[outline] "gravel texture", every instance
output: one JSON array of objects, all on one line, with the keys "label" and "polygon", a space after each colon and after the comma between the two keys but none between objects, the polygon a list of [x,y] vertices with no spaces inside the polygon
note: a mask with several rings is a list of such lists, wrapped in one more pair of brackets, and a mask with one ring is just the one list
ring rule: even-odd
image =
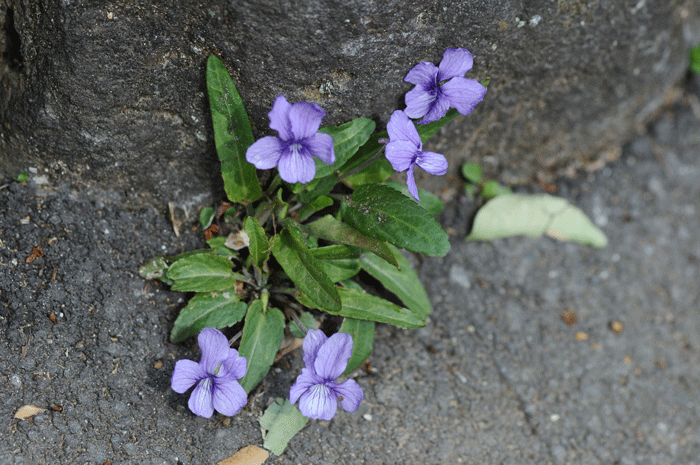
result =
[{"label": "gravel texture", "polygon": [[[686,96],[665,110],[643,135],[625,146],[621,159],[599,171],[557,182],[557,192],[587,212],[610,238],[604,250],[546,239],[511,238],[485,243],[463,242],[473,206],[459,198],[448,205],[440,220],[452,231],[452,251],[444,258],[413,257],[435,307],[427,327],[410,331],[379,324],[369,373],[360,369],[353,375],[366,394],[357,413],[340,412],[331,422],[311,420],[278,460],[272,455],[267,464],[403,464],[410,463],[565,464],[700,464],[700,288],[700,106],[697,86],[690,85]],[[229,420],[217,415],[208,420],[190,414],[186,397],[169,390],[169,376],[178,358],[198,358],[196,343],[170,344],[168,334],[186,296],[138,277],[137,268],[156,254],[174,254],[201,246],[201,232],[186,222],[177,238],[164,214],[149,208],[127,211],[91,192],[80,192],[48,174],[48,186],[10,184],[0,191],[0,380],[4,386],[0,414],[0,463],[67,463],[208,464],[224,459],[245,445],[262,443],[257,419],[272,398],[285,395],[302,362],[299,352],[284,357],[271,371],[240,414]],[[25,403],[49,409],[26,422],[12,417]],[[561,312],[576,312],[576,321],[567,325]]]}]

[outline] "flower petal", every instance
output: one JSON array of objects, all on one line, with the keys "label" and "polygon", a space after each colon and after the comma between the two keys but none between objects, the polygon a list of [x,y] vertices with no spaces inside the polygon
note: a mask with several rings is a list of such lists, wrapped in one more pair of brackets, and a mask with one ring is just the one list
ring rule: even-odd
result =
[{"label": "flower petal", "polygon": [[303,142],[303,143],[311,154],[327,164],[332,166],[335,162],[334,143],[332,136],[324,133],[317,133]]},{"label": "flower petal", "polygon": [[191,395],[188,402],[188,406],[192,412],[199,416],[202,416],[209,419],[213,413],[213,403],[212,399],[213,397],[212,393],[213,385],[211,378],[205,378],[196,386]]},{"label": "flower petal", "polygon": [[432,152],[423,151],[418,154],[416,161],[417,165],[430,174],[435,175],[442,175],[446,174],[448,167],[448,163],[444,155]]},{"label": "flower petal", "polygon": [[289,141],[293,139],[292,129],[289,117],[289,114],[292,106],[281,93],[275,100],[271,110],[268,114],[270,121],[270,128],[277,131],[281,139],[285,141]]},{"label": "flower petal", "polygon": [[197,382],[208,376],[202,365],[191,360],[182,359],[176,362],[171,379],[171,386],[174,391],[181,394],[184,393]]},{"label": "flower petal", "polygon": [[471,69],[473,65],[473,55],[467,50],[462,48],[454,49],[448,48],[444,53],[441,61],[439,65],[438,82],[447,80],[456,77],[463,77],[467,71]]},{"label": "flower petal", "polygon": [[315,373],[320,376],[325,380],[332,381],[339,377],[345,370],[352,353],[353,341],[351,335],[344,333],[336,333],[329,338],[319,349],[314,365]]},{"label": "flower petal", "polygon": [[386,157],[390,162],[393,169],[399,172],[407,170],[415,161],[416,157],[420,152],[412,142],[403,140],[397,140],[399,141],[389,142],[386,147]]},{"label": "flower petal", "polygon": [[350,379],[344,382],[331,387],[337,396],[343,409],[349,412],[354,412],[359,406],[363,398],[363,390],[355,380]]},{"label": "flower petal", "polygon": [[222,363],[228,357],[229,351],[229,347],[228,340],[222,332],[213,328],[204,328],[200,333],[198,337],[198,343],[202,353],[200,364],[209,374],[213,374]]},{"label": "flower petal", "polygon": [[407,171],[407,187],[410,194],[418,201],[420,201],[414,175],[415,165],[416,164],[412,164]]},{"label": "flower petal", "polygon": [[247,359],[239,355],[238,351],[234,349],[229,349],[229,354],[227,358],[223,363],[219,375],[236,380],[243,378],[245,376],[247,368]]},{"label": "flower petal", "polygon": [[291,386],[289,395],[290,403],[295,404],[299,397],[313,386],[317,384],[322,384],[323,380],[319,376],[315,374],[312,368],[303,368],[301,374],[297,378],[294,384]]},{"label": "flower petal", "polygon": [[289,118],[291,125],[291,130],[295,141],[300,141],[303,139],[309,138],[316,134],[320,126],[321,121],[325,117],[326,113],[319,105],[307,102],[298,102],[293,104],[289,113]]},{"label": "flower petal", "polygon": [[284,143],[280,138],[272,136],[267,136],[258,140],[249,147],[246,152],[246,157],[247,161],[253,164],[259,169],[271,169],[277,165],[284,148]]},{"label": "flower petal", "polygon": [[425,124],[436,121],[443,117],[446,113],[449,108],[450,103],[448,98],[440,91],[437,96],[437,98],[430,110],[418,124]]},{"label": "flower petal", "polygon": [[387,125],[387,131],[389,135],[390,141],[396,141],[400,140],[411,141],[419,151],[422,146],[420,137],[414,124],[405,112],[400,110],[397,110],[393,112]]},{"label": "flower petal", "polygon": [[437,97],[436,92],[425,89],[420,86],[416,86],[415,88],[407,93],[405,97],[406,109],[403,111],[411,118],[417,119],[422,117],[430,111]]},{"label": "flower petal", "polygon": [[237,381],[219,382],[216,379],[213,390],[213,408],[220,413],[226,416],[232,416],[239,412],[242,407],[247,403],[247,395],[245,391]]},{"label": "flower petal", "polygon": [[436,67],[433,63],[427,62],[421,62],[409,71],[403,81],[429,89],[432,85],[437,84],[438,67]]},{"label": "flower petal", "polygon": [[459,77],[455,77],[440,87],[443,95],[449,101],[449,106],[455,108],[460,114],[467,115],[471,113],[477,104],[482,101],[487,91],[486,87],[475,80]]},{"label": "flower petal", "polygon": [[316,384],[300,396],[299,409],[305,417],[326,420],[331,420],[337,410],[337,401],[336,397],[330,389],[323,384]]},{"label": "flower petal", "polygon": [[295,143],[291,145],[296,147],[288,147],[282,154],[279,161],[278,168],[280,176],[285,182],[292,183],[300,182],[305,183],[310,182],[314,178],[316,170],[315,164],[311,155],[301,144]]},{"label": "flower petal", "polygon": [[320,348],[327,340],[328,338],[322,330],[318,329],[312,329],[307,332],[303,342],[303,360],[307,368],[314,369],[314,363]]}]

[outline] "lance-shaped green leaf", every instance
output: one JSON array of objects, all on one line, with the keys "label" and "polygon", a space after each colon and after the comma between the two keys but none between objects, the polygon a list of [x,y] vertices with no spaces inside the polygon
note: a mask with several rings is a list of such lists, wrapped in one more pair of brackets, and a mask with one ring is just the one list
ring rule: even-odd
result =
[{"label": "lance-shaped green leaf", "polygon": [[352,354],[344,374],[349,373],[361,365],[367,359],[371,352],[375,335],[375,324],[373,321],[361,320],[350,318],[345,318],[339,331],[351,335],[353,339],[353,345]]},{"label": "lance-shaped green leaf", "polygon": [[339,259],[337,260],[319,260],[322,269],[333,283],[337,283],[355,276],[360,270],[360,262],[356,259]]},{"label": "lance-shaped green leaf", "polygon": [[311,254],[316,258],[321,260],[359,259],[362,253],[358,248],[345,245],[334,245],[310,249]]},{"label": "lance-shaped green leaf", "polygon": [[[415,328],[425,326],[425,319],[408,309],[394,304],[383,299],[359,290],[347,288],[337,287],[342,303],[341,311],[335,312],[328,311],[328,313],[335,314],[346,317],[392,324],[399,327],[406,328]],[[300,293],[296,295],[300,303],[311,308],[318,308],[305,294]]]},{"label": "lance-shaped green leaf", "polygon": [[325,196],[320,196],[310,203],[305,205],[299,210],[298,215],[299,220],[302,222],[308,219],[312,215],[322,209],[332,205],[334,200],[324,195]]},{"label": "lance-shaped green leaf", "polygon": [[315,307],[331,312],[336,312],[340,310],[341,304],[336,288],[333,283],[323,271],[320,264],[309,251],[302,241],[301,233],[295,226],[289,225],[277,235],[275,243],[272,249],[273,254],[285,272],[298,288],[308,295]]},{"label": "lance-shaped green leaf", "polygon": [[216,212],[214,208],[210,207],[203,207],[199,214],[199,218],[201,226],[205,229],[210,226],[215,216]]},{"label": "lance-shaped green leaf", "polygon": [[209,254],[200,254],[180,259],[171,265],[166,275],[175,282],[171,289],[186,292],[205,292],[217,290],[223,290],[234,286],[236,281],[245,280],[245,277],[237,273],[232,272],[232,263],[228,258],[216,255],[212,255],[210,251]]},{"label": "lance-shaped green leaf", "polygon": [[489,201],[477,212],[472,230],[466,240],[490,240],[498,238],[522,235],[533,237],[538,237],[545,234],[556,239],[580,242],[595,247],[604,247],[607,243],[607,239],[604,233],[592,223],[585,213],[572,205],[565,199],[545,194],[530,195],[520,194],[507,194],[498,196]]},{"label": "lance-shaped green leaf", "polygon": [[284,333],[285,319],[281,311],[275,308],[270,308],[263,312],[261,300],[255,300],[248,309],[245,320],[239,353],[247,359],[247,371],[245,377],[239,382],[248,394],[268,372],[270,367],[274,362],[276,354],[280,348]]},{"label": "lance-shaped green leaf", "polygon": [[206,75],[208,92],[213,125],[216,149],[220,160],[226,194],[231,201],[245,203],[256,200],[262,195],[261,190],[254,166],[246,161],[246,151],[254,141],[249,120],[242,101],[229,74],[221,60],[215,56],[210,56],[207,62],[207,71]]},{"label": "lance-shaped green leaf", "polygon": [[[437,196],[418,187],[419,196],[421,200],[417,204],[425,209],[433,217],[438,216],[443,210],[444,206],[444,202]],[[385,184],[399,191],[410,199],[413,199],[412,195],[410,194],[406,185],[405,184],[393,181],[386,181]]]},{"label": "lance-shaped green leaf", "polygon": [[321,179],[315,179],[306,185],[306,190],[299,195],[299,199],[303,204],[309,203],[321,196],[329,193],[335,185],[338,177],[336,174],[332,174]]},{"label": "lance-shaped green leaf", "polygon": [[399,264],[400,270],[392,266],[372,254],[364,254],[360,260],[360,264],[363,269],[376,279],[382,283],[385,288],[396,295],[404,304],[409,309],[421,317],[426,318],[431,312],[431,305],[425,290],[418,276],[408,261],[399,251],[394,249],[394,254]]},{"label": "lance-shaped green leaf", "polygon": [[273,404],[269,406],[265,412],[259,420],[260,426],[265,431],[263,447],[269,450],[276,455],[281,456],[288,443],[294,435],[302,429],[308,421],[308,418],[301,414],[297,407],[290,403],[288,399],[277,398]]},{"label": "lance-shaped green leaf", "polygon": [[264,263],[268,260],[270,252],[269,243],[265,232],[258,222],[254,217],[247,217],[244,223],[244,228],[248,235],[250,241],[248,246],[253,263],[258,269],[262,269]]},{"label": "lance-shaped green leaf", "polygon": [[344,202],[341,214],[346,222],[361,233],[381,241],[389,242],[399,247],[416,252],[424,253],[428,255],[443,256],[449,251],[450,245],[447,234],[437,222],[431,217],[429,213],[415,202],[389,186],[381,184],[366,184],[355,190],[351,200]]},{"label": "lance-shaped green leaf", "polygon": [[171,341],[176,343],[197,334],[205,327],[222,328],[236,324],[245,316],[248,305],[238,300],[238,297],[233,290],[220,292],[204,293],[198,293],[189,301],[187,306],[181,310],[179,315],[174,324],[171,334]]},{"label": "lance-shaped green leaf", "polygon": [[331,135],[334,141],[334,151],[336,159],[333,166],[326,164],[315,158],[316,166],[316,178],[322,178],[331,174],[333,170],[343,166],[357,151],[359,147],[365,144],[374,131],[376,124],[371,120],[367,118],[358,118],[337,127],[325,127],[320,129],[319,132]]},{"label": "lance-shaped green leaf", "polygon": [[359,247],[375,254],[392,264],[398,266],[395,258],[387,244],[379,240],[366,236],[349,226],[337,220],[332,215],[327,215],[322,218],[305,226],[308,231],[316,237],[341,244]]}]

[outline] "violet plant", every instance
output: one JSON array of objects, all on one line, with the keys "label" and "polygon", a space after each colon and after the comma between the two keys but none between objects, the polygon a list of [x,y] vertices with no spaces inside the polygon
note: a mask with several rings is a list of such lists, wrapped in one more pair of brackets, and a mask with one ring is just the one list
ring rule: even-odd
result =
[{"label": "violet plant", "polygon": [[[157,256],[139,270],[145,279],[159,279],[178,291],[194,294],[176,319],[170,337],[176,343],[198,334],[202,361],[179,360],[172,376],[172,389],[181,394],[196,384],[188,405],[195,414],[210,417],[215,409],[225,415],[234,415],[245,402],[245,394],[251,392],[268,372],[292,322],[306,321],[310,327],[327,314],[343,317],[338,333],[328,337],[319,330],[310,330],[303,341],[305,367],[290,390],[290,401],[299,401],[300,411],[309,418],[332,419],[339,403],[345,410],[354,411],[362,401],[362,390],[353,379],[338,383],[337,378],[359,367],[372,351],[375,323],[389,323],[406,329],[424,326],[432,307],[417,275],[399,249],[443,257],[450,249],[449,237],[434,218],[442,211],[441,199],[416,187],[414,172],[416,165],[431,174],[441,175],[447,172],[447,159],[439,154],[422,150],[422,143],[461,113],[468,114],[483,98],[487,88],[462,76],[472,67],[472,55],[464,49],[447,50],[439,67],[425,62],[418,65],[405,77],[417,87],[406,95],[407,110],[394,112],[385,132],[375,132],[375,121],[360,117],[337,127],[320,127],[326,112],[313,102],[289,102],[282,94],[276,98],[269,114],[270,129],[278,133],[255,140],[241,99],[222,61],[213,55],[207,62],[207,84],[216,144],[227,200],[216,210],[208,206],[201,211],[200,220],[207,233],[208,248],[171,257]],[[395,299],[388,300],[368,291],[363,274],[376,279]],[[387,180],[394,171],[407,171],[408,187]],[[240,335],[238,350],[232,349],[220,330]],[[411,119],[424,118],[417,128]]]}]

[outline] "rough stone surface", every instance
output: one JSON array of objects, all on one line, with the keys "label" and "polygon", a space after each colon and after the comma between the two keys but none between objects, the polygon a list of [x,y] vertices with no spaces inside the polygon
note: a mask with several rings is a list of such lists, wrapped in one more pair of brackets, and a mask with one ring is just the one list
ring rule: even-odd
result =
[{"label": "rough stone surface", "polygon": [[447,0],[427,3],[419,0],[351,0],[343,2],[225,1],[115,1],[1,0],[0,5],[0,86],[0,169],[7,177],[34,165],[126,193],[132,205],[145,201],[140,194],[157,195],[156,201],[192,202],[192,194],[218,195],[219,181],[204,87],[205,60],[212,53],[224,59],[246,103],[258,137],[267,131],[267,113],[275,96],[283,92],[291,100],[317,101],[328,111],[327,124],[338,124],[359,116],[371,117],[383,125],[393,110],[403,106],[403,94],[411,88],[401,79],[419,61],[439,62],[445,47],[466,47],[475,54],[475,65],[468,77],[491,80],[487,97],[472,115],[452,124],[433,145],[452,161],[452,173],[458,173],[458,162],[468,158],[483,161],[488,172],[498,172],[508,180],[547,179],[572,167],[599,166],[598,160],[616,158],[618,145],[654,112],[687,66],[687,50],[700,40],[700,10],[694,0],[607,0],[592,2],[573,0]]},{"label": "rough stone surface", "polygon": [[[463,199],[449,203],[440,220],[451,231],[452,251],[444,258],[412,257],[435,308],[426,327],[410,331],[379,324],[369,373],[361,369],[353,374],[366,395],[357,413],[339,412],[331,422],[312,420],[291,442],[281,458],[271,457],[267,464],[570,464],[699,464],[700,450],[700,293],[700,205],[700,87],[683,103],[665,110],[647,133],[626,146],[619,161],[577,180],[559,179],[556,192],[583,209],[608,234],[609,245],[601,250],[547,239],[512,238],[486,243],[466,243],[463,239],[475,206]],[[0,380],[2,384],[0,460],[1,464],[72,463],[209,464],[222,460],[244,446],[262,443],[257,419],[271,398],[285,395],[302,365],[299,351],[283,357],[249,398],[249,404],[229,422],[218,414],[207,421],[187,411],[187,397],[170,391],[169,378],[177,358],[198,359],[195,341],[173,345],[166,338],[186,296],[137,277],[137,268],[155,254],[172,254],[202,246],[201,233],[184,226],[178,239],[170,224],[149,207],[128,211],[75,189],[60,176],[49,175],[50,190],[32,183],[44,175],[35,174],[27,185],[0,182]],[[29,422],[11,418],[26,403],[50,409]],[[577,311],[577,321],[570,327],[560,315],[565,311]],[[39,245],[45,255],[27,260]],[[622,322],[622,331],[613,331],[611,321]]]}]

